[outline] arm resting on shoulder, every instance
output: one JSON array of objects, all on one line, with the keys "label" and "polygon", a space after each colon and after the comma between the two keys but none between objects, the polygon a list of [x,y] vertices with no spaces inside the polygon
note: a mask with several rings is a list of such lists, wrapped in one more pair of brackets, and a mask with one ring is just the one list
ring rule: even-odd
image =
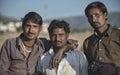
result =
[{"label": "arm resting on shoulder", "polygon": [[50,62],[50,66],[51,68],[55,68],[59,63],[60,60],[63,53],[69,50],[73,50],[77,48],[78,46],[78,41],[77,40],[69,39],[68,39],[67,43],[62,49],[58,50],[58,51],[55,55],[51,60]]}]

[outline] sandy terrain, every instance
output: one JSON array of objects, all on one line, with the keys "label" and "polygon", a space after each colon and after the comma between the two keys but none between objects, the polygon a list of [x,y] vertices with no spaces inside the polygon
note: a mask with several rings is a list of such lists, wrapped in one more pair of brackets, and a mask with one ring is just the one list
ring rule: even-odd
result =
[{"label": "sandy terrain", "polygon": [[[69,38],[72,39],[78,40],[79,42],[79,47],[82,48],[83,41],[86,40],[84,39],[91,35],[91,32],[85,31],[87,32],[81,33],[74,33],[70,34]],[[0,49],[2,45],[4,43],[6,39],[15,37],[19,35],[21,33],[8,33],[10,34],[0,35]],[[40,34],[40,37],[45,37],[49,38],[47,34]]]}]

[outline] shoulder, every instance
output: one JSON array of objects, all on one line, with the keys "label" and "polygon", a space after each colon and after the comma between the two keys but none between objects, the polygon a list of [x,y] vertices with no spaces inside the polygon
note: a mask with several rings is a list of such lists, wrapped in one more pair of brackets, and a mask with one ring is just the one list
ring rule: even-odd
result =
[{"label": "shoulder", "polygon": [[46,51],[45,54],[44,52],[40,59],[42,60],[45,59],[51,59],[52,56],[54,56],[54,53],[52,49],[48,50],[50,51]]},{"label": "shoulder", "polygon": [[68,51],[67,54],[68,55],[72,57],[85,58],[86,58],[83,52],[82,51],[72,50],[70,51]]},{"label": "shoulder", "polygon": [[73,50],[69,51],[71,54],[82,54],[82,52],[77,50]]},{"label": "shoulder", "polygon": [[45,48],[44,44],[43,39],[37,38],[36,43],[35,44],[40,47],[44,50],[45,50]]},{"label": "shoulder", "polygon": [[95,34],[93,34],[91,35],[84,40],[83,45],[83,46],[88,45],[89,42],[93,42],[94,41],[96,37]]},{"label": "shoulder", "polygon": [[49,67],[49,63],[52,57],[52,54],[49,53],[49,51],[46,51],[43,55],[38,58],[38,63],[39,67],[40,65],[44,67],[47,67],[45,66]]},{"label": "shoulder", "polygon": [[8,38],[10,39],[5,39],[7,40],[3,43],[6,44],[11,44],[11,43],[15,44],[17,39],[18,38]]},{"label": "shoulder", "polygon": [[120,35],[120,29],[114,28],[112,28],[112,33],[116,33],[117,35],[119,33]]},{"label": "shoulder", "polygon": [[45,51],[45,52],[49,50],[51,46],[51,44],[50,40],[49,40],[45,38],[38,38],[42,41]]},{"label": "shoulder", "polygon": [[111,27],[111,34],[110,32],[111,37],[112,37],[116,39],[120,39],[120,29],[115,28]]},{"label": "shoulder", "polygon": [[89,36],[84,40],[87,41],[88,41],[94,38],[95,38],[95,34],[93,34]]},{"label": "shoulder", "polygon": [[81,64],[82,62],[82,64],[87,62],[87,61],[86,57],[82,51],[76,51],[72,50],[74,51],[69,51],[67,55],[66,54],[66,58],[68,61],[80,63]]},{"label": "shoulder", "polygon": [[10,53],[10,52],[14,46],[15,48],[16,46],[16,38],[10,38],[6,40],[3,44],[1,48],[1,52],[6,52]]}]

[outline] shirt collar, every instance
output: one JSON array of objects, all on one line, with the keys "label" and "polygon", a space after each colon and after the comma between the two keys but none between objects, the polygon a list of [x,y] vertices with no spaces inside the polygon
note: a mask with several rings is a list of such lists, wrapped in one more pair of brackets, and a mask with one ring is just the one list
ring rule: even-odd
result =
[{"label": "shirt collar", "polygon": [[[17,45],[17,47],[20,47],[22,43],[23,32],[22,34],[21,32],[20,36],[18,36],[16,41]],[[40,46],[38,45],[43,45],[41,46],[44,47],[41,40],[38,38],[37,37],[35,45]],[[43,49],[44,49],[45,48],[43,48]]]},{"label": "shirt collar", "polygon": [[111,28],[110,24],[107,32],[108,36],[110,36],[112,31],[112,26]]},{"label": "shirt collar", "polygon": [[[55,53],[52,47],[51,47],[48,52],[45,53],[46,56],[48,54],[52,56],[56,54]],[[72,51],[73,50],[69,50],[69,51],[64,52],[63,56],[67,56],[68,53]]]},{"label": "shirt collar", "polygon": [[47,52],[51,55],[54,55],[55,53],[52,47],[51,47],[49,51]]},{"label": "shirt collar", "polygon": [[16,41],[17,45],[17,47],[20,47],[22,43],[22,39],[21,38],[23,34],[20,34],[20,36],[18,36]]},{"label": "shirt collar", "polygon": [[[112,30],[112,26],[111,28],[110,24],[108,24],[108,28],[104,36],[106,37],[111,35]],[[94,33],[97,37],[99,35],[97,33],[94,29]]]}]

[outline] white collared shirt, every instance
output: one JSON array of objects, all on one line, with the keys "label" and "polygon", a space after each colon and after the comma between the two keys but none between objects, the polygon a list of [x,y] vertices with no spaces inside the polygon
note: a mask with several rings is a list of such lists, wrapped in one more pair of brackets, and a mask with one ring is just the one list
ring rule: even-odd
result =
[{"label": "white collared shirt", "polygon": [[57,68],[51,69],[50,70],[49,64],[51,59],[54,55],[55,54],[53,50],[54,49],[50,49],[50,50],[42,55],[41,58],[38,59],[37,70],[35,71],[39,72],[46,73],[46,75],[88,75],[88,69],[87,71],[88,65],[88,64],[87,60],[85,56],[82,52],[73,50],[71,52],[71,50],[65,53],[65,55],[63,55],[59,64]]}]

